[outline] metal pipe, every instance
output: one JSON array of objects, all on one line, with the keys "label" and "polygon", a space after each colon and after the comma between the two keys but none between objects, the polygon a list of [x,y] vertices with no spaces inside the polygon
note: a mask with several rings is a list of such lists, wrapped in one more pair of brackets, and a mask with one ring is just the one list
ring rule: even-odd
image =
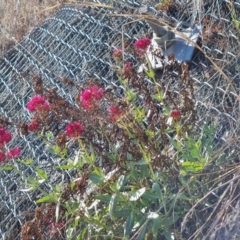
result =
[{"label": "metal pipe", "polygon": [[173,39],[174,39],[175,35],[174,33],[166,29],[156,18],[151,15],[148,14],[148,7],[146,6],[139,8],[139,13],[143,15],[144,15],[144,20],[149,24],[152,29],[154,33],[154,35],[153,39],[162,47],[168,48],[170,46],[174,43]]}]

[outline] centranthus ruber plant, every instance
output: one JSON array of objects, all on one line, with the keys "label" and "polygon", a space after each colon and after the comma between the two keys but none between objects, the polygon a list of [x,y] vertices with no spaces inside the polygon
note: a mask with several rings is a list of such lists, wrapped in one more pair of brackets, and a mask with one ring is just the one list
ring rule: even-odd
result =
[{"label": "centranthus ruber plant", "polygon": [[[53,236],[66,239],[80,239],[91,238],[102,239],[102,235],[112,239],[116,236],[123,239],[166,239],[175,234],[174,229],[178,226],[186,211],[191,207],[190,200],[191,194],[185,184],[189,179],[192,189],[196,185],[190,181],[193,174],[198,173],[204,169],[212,152],[208,145],[211,140],[210,136],[200,135],[195,131],[196,115],[194,101],[194,91],[187,64],[180,64],[174,60],[174,56],[169,56],[172,60],[167,64],[163,61],[164,73],[156,74],[146,56],[146,50],[151,51],[151,41],[148,37],[136,41],[131,48],[137,51],[140,64],[146,66],[144,72],[138,73],[137,64],[131,57],[124,59],[125,54],[120,48],[114,49],[112,57],[115,62],[116,75],[119,80],[119,86],[106,88],[94,79],[89,79],[79,91],[75,99],[76,103],[72,104],[57,93],[55,89],[46,89],[38,84],[36,92],[27,105],[27,109],[34,114],[30,123],[22,123],[22,134],[33,132],[44,139],[51,154],[58,158],[62,165],[53,166],[64,174],[68,171],[69,181],[61,184],[55,184],[47,194],[40,186],[47,181],[51,185],[51,176],[43,169],[36,167],[36,179],[26,176],[26,185],[32,190],[38,190],[44,195],[35,202],[42,205],[42,219],[50,219],[51,227],[43,222],[37,224],[39,233],[46,231]],[[19,157],[20,150],[16,147],[7,151],[0,150],[0,162]],[[0,142],[4,147],[11,139],[11,134],[5,129],[0,129]],[[176,84],[169,84],[173,70],[178,73]],[[206,133],[212,135],[212,129],[206,128]],[[39,88],[43,89],[42,95],[37,94]],[[199,190],[195,195],[199,196],[203,193]],[[80,87],[73,83],[72,87]]]}]

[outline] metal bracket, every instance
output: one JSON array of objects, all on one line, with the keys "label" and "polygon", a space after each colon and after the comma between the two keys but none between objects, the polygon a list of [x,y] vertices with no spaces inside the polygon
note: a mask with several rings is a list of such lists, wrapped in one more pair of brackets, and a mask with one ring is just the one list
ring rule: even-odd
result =
[{"label": "metal bracket", "polygon": [[[174,33],[170,31],[165,27],[155,18],[147,14],[147,10],[145,7],[139,11],[145,16],[144,20],[145,19],[153,30],[153,37],[151,47],[147,51],[147,56],[150,62],[153,69],[156,70],[163,68],[163,61],[168,62],[168,56],[172,53],[174,54],[175,58],[178,62],[186,62],[191,60],[192,58],[195,47],[194,45],[197,41],[201,30],[200,26],[192,25],[186,22],[179,22],[175,29],[177,33]],[[157,56],[156,52],[159,52],[160,49],[164,58],[162,58]],[[142,65],[139,70],[140,73],[147,67]]]}]

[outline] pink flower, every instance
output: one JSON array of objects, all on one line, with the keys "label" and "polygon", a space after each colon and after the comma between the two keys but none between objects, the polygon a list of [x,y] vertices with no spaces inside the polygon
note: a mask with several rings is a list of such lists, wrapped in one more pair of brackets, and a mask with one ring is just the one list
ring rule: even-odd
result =
[{"label": "pink flower", "polygon": [[28,126],[28,130],[31,131],[36,131],[39,127],[39,123],[35,121],[31,122]]},{"label": "pink flower", "polygon": [[5,153],[4,152],[0,152],[0,163],[5,161],[6,157]]},{"label": "pink flower", "polygon": [[172,118],[176,120],[179,120],[181,117],[181,111],[179,110],[172,110],[170,115],[171,115]]},{"label": "pink flower", "polygon": [[113,55],[112,55],[114,60],[117,62],[120,62],[122,60],[122,56],[123,52],[121,48],[118,48],[113,51]]},{"label": "pink flower", "polygon": [[12,136],[10,132],[9,132],[5,129],[4,128],[0,128],[0,147],[7,143],[11,141]]},{"label": "pink flower", "polygon": [[21,150],[20,148],[16,147],[10,150],[6,153],[8,157],[8,158],[12,159],[17,158],[20,156]]},{"label": "pink flower", "polygon": [[116,106],[112,106],[109,108],[110,116],[110,120],[112,121],[116,121],[124,114],[123,110]]},{"label": "pink flower", "polygon": [[136,49],[146,50],[149,45],[151,44],[151,40],[148,38],[143,38],[138,40],[133,44],[138,48]]},{"label": "pink flower", "polygon": [[102,99],[104,92],[104,90],[103,89],[96,86],[93,86],[89,88],[85,90],[84,90],[80,96],[80,101],[85,109],[89,109],[94,108],[95,105],[96,107],[96,101],[98,101]]},{"label": "pink flower", "polygon": [[81,136],[84,131],[84,129],[80,123],[76,122],[75,123],[69,124],[66,126],[66,135],[71,138],[75,138]]},{"label": "pink flower", "polygon": [[49,111],[50,109],[50,105],[48,101],[46,100],[45,100],[44,96],[37,95],[32,98],[31,99],[28,104],[27,107],[28,110],[32,112],[37,111]]}]

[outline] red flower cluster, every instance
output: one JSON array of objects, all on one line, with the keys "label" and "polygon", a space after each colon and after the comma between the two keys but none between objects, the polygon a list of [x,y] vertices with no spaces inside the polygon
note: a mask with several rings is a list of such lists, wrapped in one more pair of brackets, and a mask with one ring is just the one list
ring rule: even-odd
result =
[{"label": "red flower cluster", "polygon": [[179,120],[181,117],[181,111],[179,110],[172,110],[170,115],[171,115],[172,118],[176,120]]},{"label": "red flower cluster", "polygon": [[12,137],[11,133],[6,130],[7,129],[1,128],[0,129],[0,163],[5,161],[7,157],[8,158],[11,159],[18,158],[20,156],[21,150],[20,148],[16,147],[6,152],[4,152],[3,148],[5,144],[6,144],[11,141]]},{"label": "red flower cluster", "polygon": [[39,127],[39,123],[36,121],[31,122],[28,126],[28,130],[31,131],[36,131]]},{"label": "red flower cluster", "polygon": [[7,152],[6,155],[9,157],[7,158],[13,159],[18,158],[20,156],[21,150],[20,148],[16,147],[12,149]]},{"label": "red flower cluster", "polygon": [[80,101],[84,108],[88,110],[94,108],[96,101],[98,101],[102,99],[104,92],[104,90],[103,89],[98,87],[99,86],[93,86],[89,88],[85,90],[84,90],[80,96]]},{"label": "red flower cluster", "polygon": [[109,108],[110,116],[110,120],[112,121],[116,121],[124,114],[123,110],[116,106],[113,106]]},{"label": "red flower cluster", "polygon": [[7,143],[11,141],[12,137],[11,133],[6,130],[7,129],[1,128],[0,129],[0,147],[1,147]]},{"label": "red flower cluster", "polygon": [[48,101],[46,100],[45,100],[44,96],[38,95],[37,95],[33,97],[29,102],[27,106],[27,109],[32,112],[36,111],[45,112],[50,110],[50,105]]},{"label": "red flower cluster", "polygon": [[122,60],[122,56],[123,52],[121,48],[118,48],[113,51],[113,55],[112,55],[114,60],[117,62],[120,62]]},{"label": "red flower cluster", "polygon": [[84,129],[80,123],[76,122],[75,123],[69,124],[66,126],[66,135],[71,138],[75,138],[81,136],[84,131]]},{"label": "red flower cluster", "polygon": [[148,38],[143,38],[138,40],[133,44],[135,45],[137,49],[146,50],[149,45],[151,44],[151,40]]}]

